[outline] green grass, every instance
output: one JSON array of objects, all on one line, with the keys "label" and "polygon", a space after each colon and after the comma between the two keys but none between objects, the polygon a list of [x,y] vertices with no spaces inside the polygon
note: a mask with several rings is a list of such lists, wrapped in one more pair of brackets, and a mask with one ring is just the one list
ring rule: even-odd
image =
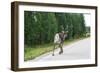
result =
[{"label": "green grass", "polygon": [[52,44],[47,44],[43,45],[39,45],[35,47],[31,48],[33,47],[29,47],[25,48],[25,49],[24,59],[25,61],[33,59],[47,52],[50,52],[51,51],[53,47]]},{"label": "green grass", "polygon": [[[53,47],[53,42],[52,44],[50,43],[51,44],[39,45],[35,47],[25,47],[25,48],[24,52],[25,50],[24,59],[25,61],[29,60],[34,59],[39,56],[48,52],[52,51]],[[64,43],[64,45],[68,45],[79,40],[85,39],[84,38],[80,38],[78,39],[74,39],[66,40]]]}]

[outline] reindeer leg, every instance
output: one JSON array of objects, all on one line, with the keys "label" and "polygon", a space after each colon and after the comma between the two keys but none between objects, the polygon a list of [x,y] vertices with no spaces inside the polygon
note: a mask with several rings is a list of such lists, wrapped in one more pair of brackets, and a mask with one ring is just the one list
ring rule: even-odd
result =
[{"label": "reindeer leg", "polygon": [[53,52],[52,56],[54,56],[55,47],[55,43],[54,45]]},{"label": "reindeer leg", "polygon": [[63,52],[62,44],[63,43],[59,44],[60,50],[59,54],[62,54]]},{"label": "reindeer leg", "polygon": [[62,42],[61,46],[62,50],[61,48],[61,53],[63,53],[63,44]]}]

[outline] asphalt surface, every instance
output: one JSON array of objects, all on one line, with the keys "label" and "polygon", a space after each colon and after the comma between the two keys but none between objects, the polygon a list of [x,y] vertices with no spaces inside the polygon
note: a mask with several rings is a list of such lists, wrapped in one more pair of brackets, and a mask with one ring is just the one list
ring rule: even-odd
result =
[{"label": "asphalt surface", "polygon": [[85,38],[87,39],[80,40],[71,44],[64,46],[63,47],[63,52],[64,50],[63,54],[59,54],[60,49],[59,48],[55,50],[55,56],[52,56],[52,52],[47,53],[38,57],[35,59],[29,61],[27,62],[32,62],[36,61],[34,62],[43,61],[48,61],[61,60],[73,60],[86,59],[90,59],[90,57],[91,51],[90,53],[91,49],[91,43],[90,38]]}]

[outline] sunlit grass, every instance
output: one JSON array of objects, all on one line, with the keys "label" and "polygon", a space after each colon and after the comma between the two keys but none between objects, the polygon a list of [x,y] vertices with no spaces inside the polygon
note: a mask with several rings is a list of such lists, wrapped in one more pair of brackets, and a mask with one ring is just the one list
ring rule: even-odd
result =
[{"label": "sunlit grass", "polygon": [[44,44],[46,45],[41,45],[31,48],[33,47],[28,48],[30,47],[25,48],[24,60],[26,61],[29,60],[33,59],[47,52],[50,52],[52,50],[53,46],[52,44]]}]

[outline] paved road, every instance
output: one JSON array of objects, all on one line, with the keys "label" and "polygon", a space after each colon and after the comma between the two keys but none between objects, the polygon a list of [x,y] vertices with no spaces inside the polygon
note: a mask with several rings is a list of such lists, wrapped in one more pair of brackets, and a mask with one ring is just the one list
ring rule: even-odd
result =
[{"label": "paved road", "polygon": [[34,59],[27,62],[34,62],[34,61],[36,62],[41,61],[45,61],[58,60],[71,60],[84,59],[89,59],[90,57],[90,52],[91,54],[90,50],[91,51],[90,45],[91,41],[90,43],[90,38],[86,38],[86,39],[81,40],[73,43],[69,45],[64,46],[63,49],[64,50],[63,54],[59,55],[59,47],[56,51],[55,49],[55,56],[52,56],[52,52],[48,53],[36,58],[37,59]]}]

